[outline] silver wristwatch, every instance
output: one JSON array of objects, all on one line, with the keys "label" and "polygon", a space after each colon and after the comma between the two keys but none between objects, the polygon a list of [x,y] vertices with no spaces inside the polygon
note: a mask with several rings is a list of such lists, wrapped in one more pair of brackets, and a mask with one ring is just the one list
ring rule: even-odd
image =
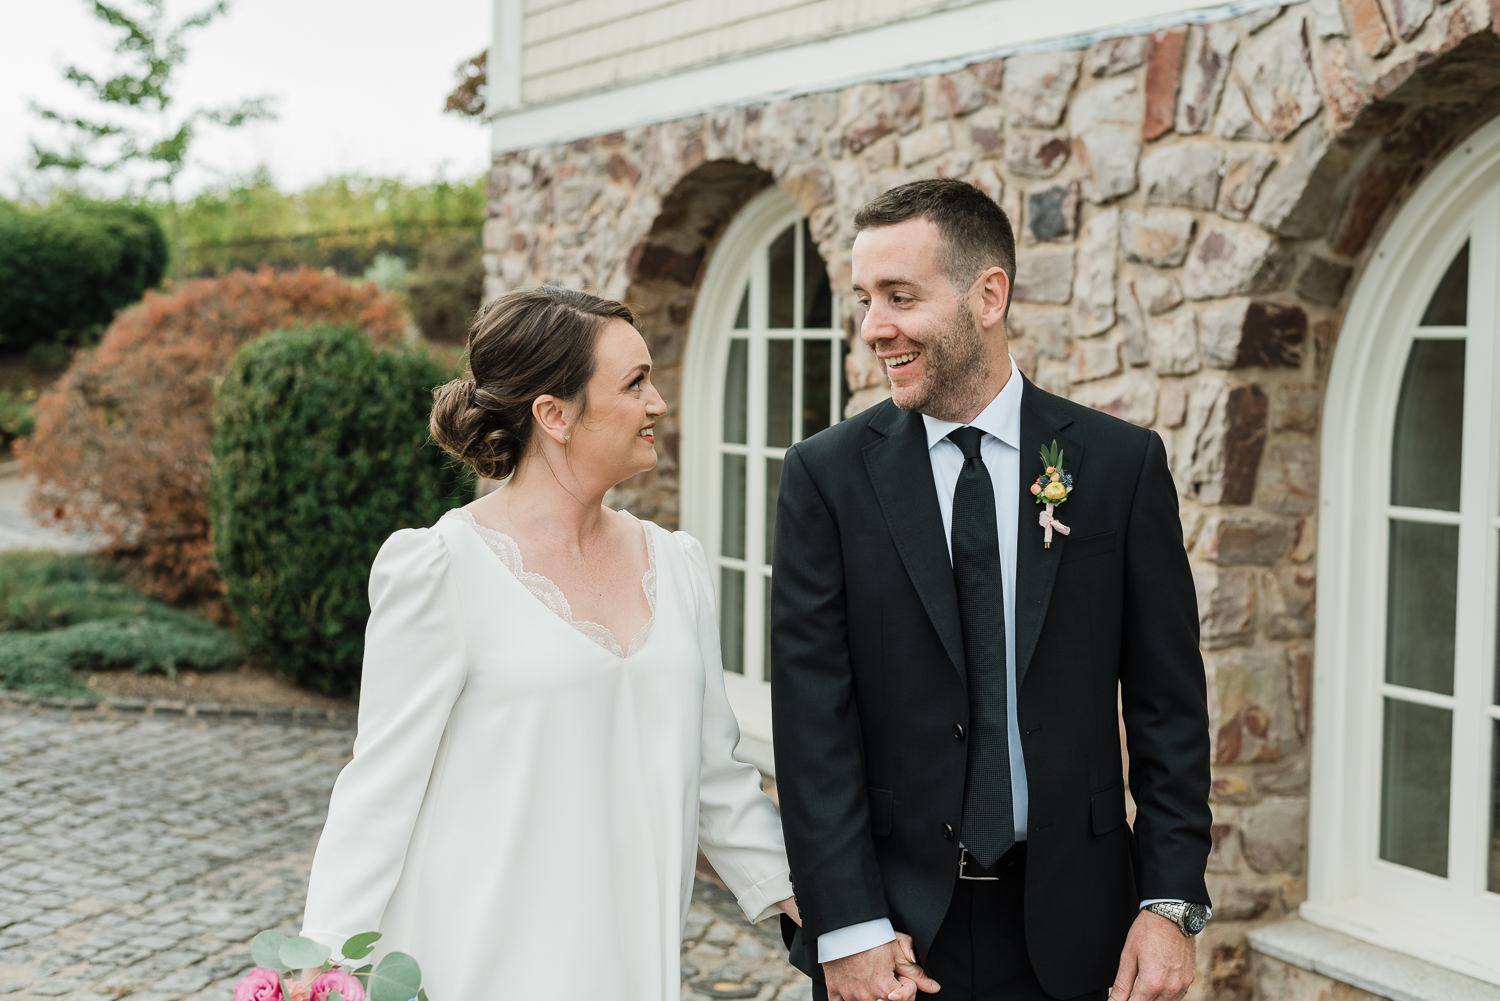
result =
[{"label": "silver wristwatch", "polygon": [[1183,936],[1192,937],[1201,932],[1209,916],[1209,909],[1205,904],[1182,902],[1169,902],[1165,901],[1148,904],[1144,909],[1166,918],[1176,924]]}]

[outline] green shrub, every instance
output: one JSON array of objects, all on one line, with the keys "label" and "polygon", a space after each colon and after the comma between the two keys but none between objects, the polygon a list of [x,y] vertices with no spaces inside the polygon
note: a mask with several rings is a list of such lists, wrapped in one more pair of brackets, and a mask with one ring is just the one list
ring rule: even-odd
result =
[{"label": "green shrub", "polygon": [[477,235],[467,234],[430,242],[423,246],[416,269],[407,280],[405,290],[411,314],[424,336],[433,341],[448,344],[461,344],[465,342],[470,322],[484,299],[484,273],[480,241]]},{"label": "green shrub", "polygon": [[190,613],[179,611],[147,597],[123,582],[119,569],[92,555],[13,552],[0,554],[0,688],[25,691],[38,696],[92,696],[79,674],[102,670],[125,669],[174,675],[178,669],[221,670],[237,666],[244,658],[238,637]]},{"label": "green shrub", "polygon": [[36,391],[28,388],[17,390],[0,389],[0,449],[4,448],[13,440],[29,435],[35,429],[34,408]]},{"label": "green shrub", "polygon": [[217,391],[210,505],[216,556],[243,637],[258,657],[302,683],[335,695],[357,691],[368,605],[367,588],[370,563],[385,538],[398,528],[429,525],[445,510],[472,497],[472,474],[455,467],[427,437],[432,387],[451,376],[443,364],[419,351],[377,352],[356,328],[323,327],[275,333],[239,349]]},{"label": "green shrub", "polygon": [[144,292],[161,282],[168,259],[168,244],[161,227],[147,209],[122,204],[64,200],[40,210],[0,203],[0,347],[17,353],[44,344],[70,345],[94,341],[116,311],[140,299]]}]

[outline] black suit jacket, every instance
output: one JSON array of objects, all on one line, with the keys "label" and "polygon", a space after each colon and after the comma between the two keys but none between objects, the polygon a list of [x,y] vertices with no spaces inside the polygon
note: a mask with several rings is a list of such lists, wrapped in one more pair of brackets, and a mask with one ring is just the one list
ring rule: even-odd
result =
[{"label": "black suit jacket", "polygon": [[[1207,902],[1204,874],[1209,847],[1209,737],[1195,595],[1164,446],[1154,433],[1046,393],[1025,381],[1022,396],[1016,616],[1017,711],[1030,789],[1025,906],[1028,950],[1041,985],[1058,997],[1109,986],[1140,899],[1159,897]],[[953,579],[921,417],[886,401],[795,446],[786,455],[777,511],[772,589],[772,703],[777,777],[789,858],[804,926],[790,941],[792,962],[818,979],[815,938],[828,931],[888,915],[924,955],[944,918],[955,877],[967,750],[954,725],[968,726],[964,657]],[[1073,532],[1044,550],[1031,484],[1041,472],[1040,448],[1056,439],[1076,489],[1057,513]],[[1116,700],[1123,706],[1136,811],[1134,830],[1127,826]]]}]

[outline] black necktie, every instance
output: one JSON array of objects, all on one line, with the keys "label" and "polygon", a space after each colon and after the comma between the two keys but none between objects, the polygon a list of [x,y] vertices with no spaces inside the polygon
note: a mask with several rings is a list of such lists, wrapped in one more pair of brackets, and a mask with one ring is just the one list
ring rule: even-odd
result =
[{"label": "black necktie", "polygon": [[973,427],[960,427],[947,436],[962,449],[965,461],[954,492],[951,543],[953,565],[965,656],[970,721],[961,841],[980,865],[991,866],[1012,846],[1015,840],[1007,726],[1007,676],[1005,610],[994,489],[979,450],[983,432]]}]

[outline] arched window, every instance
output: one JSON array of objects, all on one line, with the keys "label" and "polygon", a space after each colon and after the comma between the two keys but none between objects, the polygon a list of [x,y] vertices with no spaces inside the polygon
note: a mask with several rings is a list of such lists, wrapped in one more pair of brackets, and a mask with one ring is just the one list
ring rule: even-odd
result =
[{"label": "arched window", "polygon": [[1309,897],[1304,917],[1500,984],[1500,955],[1493,946],[1500,923],[1500,672],[1497,668],[1500,590],[1500,353],[1500,121],[1479,132],[1445,160],[1402,210],[1362,277],[1335,353],[1324,411],[1311,847]]},{"label": "arched window", "polygon": [[744,734],[743,752],[763,768],[770,770],[768,603],[775,511],[782,460],[787,447],[840,419],[845,399],[842,331],[834,326],[835,304],[825,265],[810,237],[806,220],[778,189],[771,188],[752,199],[731,224],[714,253],[695,309],[684,367],[682,470],[682,526],[703,541],[716,579],[726,683]]}]

